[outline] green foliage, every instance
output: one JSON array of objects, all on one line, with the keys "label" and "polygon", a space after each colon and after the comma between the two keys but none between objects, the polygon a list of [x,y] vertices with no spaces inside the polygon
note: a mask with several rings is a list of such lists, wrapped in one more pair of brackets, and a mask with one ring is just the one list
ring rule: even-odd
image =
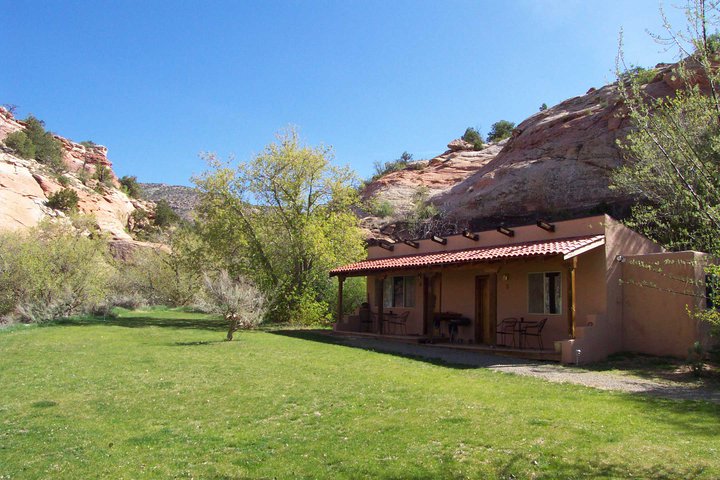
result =
[{"label": "green foliage", "polygon": [[330,311],[328,306],[335,295],[337,285],[328,276],[328,271],[336,266],[358,260],[364,256],[363,241],[352,208],[359,206],[354,174],[350,170],[333,166],[330,148],[303,146],[296,132],[291,130],[277,135],[277,141],[266,146],[264,151],[251,160],[233,167],[211,156],[207,157],[210,169],[194,180],[200,192],[197,224],[208,250],[218,266],[235,277],[244,276],[249,277],[268,298],[268,316],[270,320],[315,323],[325,321]]},{"label": "green foliage", "polygon": [[505,120],[500,120],[492,125],[489,134],[488,132],[487,142],[496,142],[510,137],[515,127],[515,123]]},{"label": "green foliage", "polygon": [[202,271],[210,265],[203,259],[201,241],[190,228],[179,228],[171,233],[167,241],[171,250],[142,248],[135,250],[127,260],[116,264],[116,273],[112,279],[112,294],[109,300],[110,305],[130,306],[151,305],[188,306],[199,300],[198,293],[202,291]]},{"label": "green foliage", "polygon": [[0,317],[15,319],[27,322],[42,322],[91,310],[95,305],[103,301],[107,293],[107,280],[110,276],[110,269],[107,259],[107,246],[103,240],[84,236],[76,233],[71,228],[60,225],[44,224],[37,228],[26,231],[0,234],[0,313]]},{"label": "green foliage", "polygon": [[133,198],[142,198],[142,189],[137,181],[137,176],[124,176],[119,179],[121,186],[122,190],[129,196]]},{"label": "green foliage", "polygon": [[478,151],[484,149],[484,144],[481,133],[477,129],[472,127],[468,127],[465,132],[461,138],[474,146],[474,150]]},{"label": "green foliage", "polygon": [[405,169],[411,164],[413,156],[405,150],[398,159],[382,163],[378,161],[374,162],[374,167],[375,173],[370,181],[373,181],[381,177],[391,173]]},{"label": "green foliage", "polygon": [[57,174],[55,177],[59,184],[64,187],[68,187],[70,183],[70,179],[66,176],[63,174]]},{"label": "green foliage", "polygon": [[548,107],[546,103],[542,103],[540,107],[539,106],[539,111],[544,111],[548,109]]},{"label": "green foliage", "polygon": [[35,146],[24,131],[17,131],[9,134],[4,141],[5,145],[13,150],[20,157],[28,159],[35,159],[36,150]]},{"label": "green foliage", "polygon": [[695,376],[700,376],[705,366],[705,352],[702,346],[701,342],[697,341],[688,349],[688,355],[687,362]]},{"label": "green foliage", "polygon": [[392,216],[394,213],[394,207],[389,201],[385,200],[380,200],[374,197],[365,202],[365,207],[370,214],[377,217],[384,218]]},{"label": "green foliage", "polygon": [[35,147],[35,154],[34,158],[39,162],[47,165],[56,171],[61,171],[65,169],[62,159],[62,145],[51,133],[46,131],[44,127],[44,122],[31,115],[24,120],[26,124],[25,132],[29,140]]},{"label": "green foliage", "polygon": [[85,140],[87,141],[81,141],[80,144],[81,145],[85,146],[87,148],[91,148],[96,146],[97,144],[94,142],[90,140]]},{"label": "green foliage", "polygon": [[100,188],[102,190],[105,188],[111,188],[113,185],[113,175],[112,170],[108,167],[104,165],[95,165],[95,171],[92,178],[97,181]]},{"label": "green foliage", "polygon": [[439,217],[441,213],[437,206],[429,201],[429,189],[423,186],[416,189],[412,198],[412,207],[403,220],[406,222],[408,231],[413,238],[421,238],[427,235],[434,227],[430,221]]},{"label": "green foliage", "polygon": [[157,202],[156,205],[154,215],[154,224],[159,227],[164,228],[180,223],[180,217],[172,208],[166,200],[162,199]]},{"label": "green foliage", "polygon": [[644,85],[653,81],[657,74],[657,71],[638,66],[632,66],[619,74],[619,80],[625,82],[634,82],[640,85]]},{"label": "green foliage", "polygon": [[79,197],[76,191],[71,188],[64,188],[53,193],[49,195],[46,204],[50,208],[62,211],[67,213],[76,211],[78,206]]}]

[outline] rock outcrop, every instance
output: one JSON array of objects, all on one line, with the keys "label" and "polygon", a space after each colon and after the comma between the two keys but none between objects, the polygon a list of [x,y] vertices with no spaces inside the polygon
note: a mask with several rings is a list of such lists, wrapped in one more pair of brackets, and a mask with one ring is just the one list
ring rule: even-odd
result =
[{"label": "rock outcrop", "polygon": [[[0,153],[0,229],[9,230],[32,227],[38,224],[42,219],[64,217],[63,213],[45,206],[49,195],[63,188],[72,188],[79,196],[78,209],[80,213],[94,216],[98,227],[115,241],[134,242],[127,230],[127,226],[133,212],[139,208],[150,213],[154,207],[152,203],[130,198],[117,188],[110,187],[96,190],[83,184],[77,174],[83,170],[90,177],[98,166],[103,166],[111,169],[112,164],[107,157],[107,148],[99,145],[87,146],[56,136],[63,146],[63,159],[68,171],[61,175],[51,172],[44,166],[33,160],[22,159],[14,155],[10,149],[4,148]],[[0,141],[13,132],[25,128],[23,122],[14,119],[12,114],[4,109],[0,108]]]},{"label": "rock outcrop", "polygon": [[175,185],[170,185],[159,183],[139,183],[143,193],[144,197],[156,203],[164,199],[172,209],[185,220],[193,220],[193,212],[199,201],[198,193],[194,188],[185,186]]},{"label": "rock outcrop", "polygon": [[[449,150],[434,158],[422,169],[407,169],[386,175],[367,185],[363,193],[365,198],[374,197],[391,203],[400,214],[408,208],[412,193],[420,186],[427,186],[431,201],[449,216],[477,228],[495,225],[499,222],[522,223],[542,217],[557,219],[603,212],[621,216],[626,213],[633,200],[610,188],[610,173],[625,162],[616,143],[632,129],[615,83],[598,89],[591,88],[585,95],[572,98],[531,116],[519,124],[510,138],[479,151],[472,151],[456,140],[448,145]],[[679,86],[672,65],[661,64],[656,67],[657,73],[651,82],[644,86],[645,93],[654,98],[671,95]],[[365,224],[374,223],[376,232],[388,220],[365,219]]]}]

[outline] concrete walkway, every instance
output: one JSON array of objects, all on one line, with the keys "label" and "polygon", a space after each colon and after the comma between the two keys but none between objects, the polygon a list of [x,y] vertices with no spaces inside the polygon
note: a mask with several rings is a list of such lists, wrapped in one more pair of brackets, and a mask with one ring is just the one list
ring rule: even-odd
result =
[{"label": "concrete walkway", "polygon": [[676,400],[701,400],[720,403],[720,390],[707,388],[703,386],[592,371],[579,367],[565,366],[553,363],[490,355],[470,351],[427,345],[400,343],[369,338],[338,336],[333,336],[336,342],[342,345],[410,357],[415,357],[457,365],[491,369],[500,372],[531,376],[558,383],[571,383],[606,390],[611,390],[656,396]]}]

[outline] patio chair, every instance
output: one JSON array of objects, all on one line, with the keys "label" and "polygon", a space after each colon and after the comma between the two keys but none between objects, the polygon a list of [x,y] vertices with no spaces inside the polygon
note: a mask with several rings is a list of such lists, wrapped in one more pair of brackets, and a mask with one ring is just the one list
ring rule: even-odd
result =
[{"label": "patio chair", "polygon": [[406,326],[407,320],[410,312],[407,311],[400,314],[391,316],[388,319],[388,327],[392,326],[393,333],[396,333],[399,329],[403,334],[407,335]]},{"label": "patio chair", "polygon": [[[496,332],[500,339],[499,345],[506,346],[510,346],[515,347],[516,345],[515,337],[518,319],[513,317],[504,318],[497,326]],[[511,340],[511,345],[508,345],[505,340],[508,335]]]},{"label": "patio chair", "polygon": [[526,344],[527,340],[527,337],[533,337],[537,338],[538,344],[540,349],[543,349],[542,335],[542,331],[547,320],[546,318],[538,322],[531,322],[521,323],[520,330],[520,345]]}]

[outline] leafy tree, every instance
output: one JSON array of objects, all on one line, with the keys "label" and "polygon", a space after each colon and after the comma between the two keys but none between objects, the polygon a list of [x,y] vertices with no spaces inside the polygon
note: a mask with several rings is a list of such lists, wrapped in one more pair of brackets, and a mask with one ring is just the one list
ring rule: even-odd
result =
[{"label": "leafy tree", "polygon": [[[685,58],[678,63],[673,72],[680,86],[674,96],[653,98],[646,92],[640,79],[627,73],[628,69],[623,69],[622,50],[618,60],[618,76],[620,80],[629,79],[618,83],[619,90],[635,130],[618,144],[627,160],[626,166],[615,171],[612,177],[613,187],[638,199],[641,203],[634,207],[629,225],[671,249],[693,249],[720,253],[720,121],[720,78],[712,44],[708,42],[707,32],[710,19],[717,18],[718,6],[698,0],[697,6],[687,9],[691,35],[669,31],[674,44]],[[701,88],[698,78],[703,78],[705,87]]]},{"label": "leafy tree", "polygon": [[[635,130],[618,143],[628,163],[612,174],[612,187],[637,198],[639,203],[632,209],[632,216],[627,224],[670,249],[702,250],[720,256],[720,126],[720,72],[718,68],[718,37],[707,33],[711,28],[720,26],[720,8],[717,2],[697,0],[686,7],[687,28],[679,32],[673,31],[663,12],[667,32],[666,39],[656,35],[657,40],[677,49],[682,60],[673,68],[672,75],[678,87],[672,96],[654,99],[645,89],[643,79],[624,65],[621,40],[617,63],[619,91]],[[720,313],[716,308],[694,314],[713,325],[716,335],[720,329]],[[717,267],[707,267],[708,274],[717,273]]]},{"label": "leafy tree", "polygon": [[48,207],[68,213],[76,211],[78,206],[79,197],[76,191],[71,188],[64,188],[53,193],[49,195],[46,204]]},{"label": "leafy tree", "polygon": [[546,103],[542,103],[540,107],[539,106],[539,111],[544,111],[548,109],[548,107]]},{"label": "leafy tree", "polygon": [[51,133],[46,131],[44,122],[31,115],[29,115],[24,121],[26,125],[25,133],[30,141],[35,147],[35,154],[34,158],[39,162],[47,165],[56,170],[64,170],[64,165],[62,161],[62,145]]},{"label": "leafy tree", "polygon": [[109,167],[100,164],[95,166],[95,171],[93,175],[93,179],[97,180],[98,184],[104,187],[109,188],[113,186],[113,175],[112,171]]},{"label": "leafy tree", "polygon": [[500,120],[492,125],[489,134],[488,132],[487,142],[494,142],[502,140],[510,137],[515,127],[515,123],[505,120]]},{"label": "leafy tree", "polygon": [[268,317],[273,320],[310,323],[328,320],[331,313],[329,307],[336,295],[336,287],[327,274],[333,267],[363,258],[363,241],[352,208],[359,204],[354,175],[349,169],[332,166],[332,151],[325,147],[312,147],[302,144],[294,129],[277,135],[276,141],[266,146],[264,151],[250,161],[234,166],[211,155],[206,158],[211,169],[194,180],[200,192],[200,203],[198,209],[198,228],[218,266],[228,271],[233,278],[244,276],[251,279],[268,298]]},{"label": "leafy tree", "polygon": [[484,149],[484,144],[481,133],[477,129],[472,127],[468,127],[465,132],[461,138],[474,146],[474,150],[478,151]]},{"label": "leafy tree", "polygon": [[124,192],[129,196],[133,198],[142,198],[142,189],[139,184],[136,176],[123,176],[119,181]]},{"label": "leafy tree", "polygon": [[15,151],[16,154],[21,157],[27,159],[34,159],[36,150],[34,145],[30,140],[24,131],[17,131],[9,134],[4,140],[5,145]]},{"label": "leafy tree", "polygon": [[161,227],[167,227],[176,224],[180,222],[180,217],[174,210],[166,200],[162,199],[156,203],[155,211],[155,215],[154,222],[156,226]]}]

